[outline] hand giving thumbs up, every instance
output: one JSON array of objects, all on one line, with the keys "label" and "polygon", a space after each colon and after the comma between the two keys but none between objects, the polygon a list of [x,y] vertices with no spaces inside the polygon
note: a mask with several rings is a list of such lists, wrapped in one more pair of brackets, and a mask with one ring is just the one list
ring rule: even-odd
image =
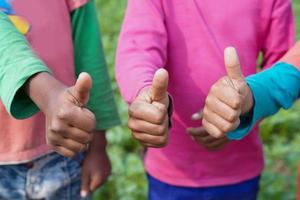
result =
[{"label": "hand giving thumbs up", "polygon": [[133,137],[145,146],[150,147],[164,147],[167,143],[168,137],[169,117],[168,115],[169,99],[167,91],[168,83],[168,75],[167,71],[163,69],[156,70],[153,80],[152,85],[143,89],[134,101],[129,108],[129,114],[128,127],[131,129]]},{"label": "hand giving thumbs up", "polygon": [[225,67],[228,75],[224,77],[217,81],[211,88],[206,100],[205,105],[203,112],[203,118],[202,122],[203,126],[210,135],[216,138],[221,138],[227,133],[234,130],[239,126],[240,122],[240,115],[241,115],[249,111],[252,107],[253,103],[252,94],[246,82],[242,73],[239,59],[238,55],[236,51],[233,47],[226,48],[224,53]]}]

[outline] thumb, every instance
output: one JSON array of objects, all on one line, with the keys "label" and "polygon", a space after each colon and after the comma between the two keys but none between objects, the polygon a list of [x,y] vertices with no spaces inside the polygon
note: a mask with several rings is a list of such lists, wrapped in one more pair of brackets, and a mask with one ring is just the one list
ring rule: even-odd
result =
[{"label": "thumb", "polygon": [[99,188],[103,183],[104,182],[101,178],[101,174],[97,174],[99,175],[94,175],[91,179],[90,188],[89,188],[92,192]]},{"label": "thumb", "polygon": [[88,173],[84,170],[82,170],[81,181],[81,188],[80,195],[82,198],[86,198],[89,195],[90,191],[90,177],[89,173]]},{"label": "thumb", "polygon": [[227,47],[224,52],[224,56],[225,66],[227,73],[228,77],[232,80],[243,80],[244,78],[243,74],[241,70],[240,62],[238,54],[235,48],[233,47]]},{"label": "thumb", "polygon": [[91,76],[87,73],[84,72],[79,75],[79,76],[74,87],[74,97],[78,100],[81,105],[86,105],[89,99],[89,93],[92,87],[92,80]]},{"label": "thumb", "polygon": [[168,83],[169,79],[168,72],[164,69],[160,68],[162,69],[157,70],[154,76],[151,88],[152,96],[151,95],[152,101],[160,101],[164,99],[166,97],[167,93]]}]

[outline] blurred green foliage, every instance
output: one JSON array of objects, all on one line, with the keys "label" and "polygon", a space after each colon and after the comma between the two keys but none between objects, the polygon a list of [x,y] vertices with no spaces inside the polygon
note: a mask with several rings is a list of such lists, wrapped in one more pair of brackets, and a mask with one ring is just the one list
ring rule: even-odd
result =
[{"label": "blurred green foliage", "polygon": [[[141,163],[140,149],[139,145],[131,139],[131,135],[126,126],[127,116],[127,107],[121,98],[114,78],[114,69],[115,51],[122,20],[125,11],[127,0],[96,0],[101,27],[103,41],[110,73],[120,114],[123,121],[123,125],[109,131],[108,135],[109,145],[108,151],[113,164],[113,171],[109,181],[94,194],[94,200],[141,200],[146,199],[147,189],[147,184],[142,162]],[[281,111],[276,115],[265,120],[261,126],[261,133],[265,149],[266,165],[261,182],[261,189],[259,197],[260,200],[295,200],[296,188],[297,164],[300,159],[300,101],[290,111]],[[298,34],[297,38],[300,39],[300,0],[294,0],[294,9],[297,17],[296,24]]]}]

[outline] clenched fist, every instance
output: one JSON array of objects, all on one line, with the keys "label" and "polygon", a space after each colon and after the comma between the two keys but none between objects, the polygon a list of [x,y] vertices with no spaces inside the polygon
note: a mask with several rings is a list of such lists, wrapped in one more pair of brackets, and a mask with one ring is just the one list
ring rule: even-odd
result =
[{"label": "clenched fist", "polygon": [[91,141],[93,136],[92,132],[93,132],[96,124],[96,120],[94,114],[83,106],[87,104],[89,97],[89,92],[92,86],[92,81],[90,76],[86,73],[82,73],[74,86],[68,88],[46,73],[41,73],[32,78],[27,85],[27,91],[29,95],[45,115],[46,119],[46,134],[47,144],[54,150],[63,156],[72,157],[77,153],[86,149],[88,145]]},{"label": "clenched fist", "polygon": [[168,83],[168,75],[167,71],[163,69],[160,69],[155,73],[151,87],[144,88],[130,106],[129,109],[129,114],[128,127],[131,129],[133,137],[137,140],[143,145],[147,147],[162,147],[166,145],[168,140],[169,117],[168,115],[169,99],[167,91]]},{"label": "clenched fist", "polygon": [[253,99],[251,91],[246,82],[243,75],[241,70],[239,58],[237,53],[235,49],[231,47],[225,49],[224,57],[226,70],[227,70],[227,75],[216,82],[211,88],[208,95],[206,100],[205,105],[203,112],[203,118],[202,122],[203,126],[210,135],[216,138],[222,138],[227,133],[234,130],[239,126],[240,122],[240,116],[250,111],[252,107],[253,103]]}]

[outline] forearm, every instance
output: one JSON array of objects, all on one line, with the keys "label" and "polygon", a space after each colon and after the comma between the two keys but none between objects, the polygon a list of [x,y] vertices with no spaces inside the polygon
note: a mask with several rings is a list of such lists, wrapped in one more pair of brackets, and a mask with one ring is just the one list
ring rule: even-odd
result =
[{"label": "forearm", "polygon": [[130,103],[134,100],[142,89],[151,85],[154,74],[160,68],[165,66],[167,58],[167,33],[164,22],[163,8],[160,4],[160,1],[148,1],[133,0],[129,1],[126,14],[120,35],[116,58],[116,78],[122,95],[127,102]]},{"label": "forearm", "polygon": [[254,104],[251,115],[241,117],[241,124],[239,128],[235,131],[228,134],[229,139],[240,139],[246,136],[258,121],[264,118],[274,114],[281,108],[287,109],[291,107],[295,101],[299,98],[300,94],[300,71],[293,66],[285,63],[278,63],[272,68],[247,78],[248,85],[251,89],[253,94]]},{"label": "forearm", "polygon": [[294,66],[299,70],[300,70],[300,41],[298,41],[285,55],[280,61],[283,62],[287,63]]},{"label": "forearm", "polygon": [[28,80],[25,86],[25,90],[28,95],[39,108],[43,113],[47,113],[47,109],[51,108],[51,106],[49,106],[49,100],[53,98],[50,97],[54,97],[58,98],[58,95],[61,91],[66,90],[67,87],[65,86],[48,73],[38,73],[32,77]]},{"label": "forearm", "polygon": [[94,137],[91,143],[89,148],[88,153],[93,154],[99,155],[100,152],[106,151],[107,143],[106,136],[106,132],[104,131],[97,131],[94,133]]},{"label": "forearm", "polygon": [[36,74],[41,72],[45,72],[50,73],[50,71],[40,59],[38,59],[31,49],[31,48],[22,34],[17,31],[17,30],[7,17],[7,16],[0,11],[0,24],[1,28],[0,33],[0,53],[1,57],[0,62],[0,93],[1,99],[5,106],[8,112],[12,115],[17,118],[24,118],[29,117],[38,111],[38,110],[34,104],[26,94],[23,90],[25,84],[29,78]]}]

